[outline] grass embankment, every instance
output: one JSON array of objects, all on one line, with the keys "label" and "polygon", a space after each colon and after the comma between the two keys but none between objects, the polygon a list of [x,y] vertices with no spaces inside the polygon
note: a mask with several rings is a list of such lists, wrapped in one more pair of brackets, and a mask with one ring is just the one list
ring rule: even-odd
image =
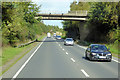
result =
[{"label": "grass embankment", "polygon": [[120,51],[118,45],[119,44],[105,44],[110,50],[114,57],[116,57],[120,58]]},{"label": "grass embankment", "polygon": [[[4,47],[2,49],[2,64],[0,64],[0,66],[3,66],[8,67],[6,69],[1,72],[4,73],[6,71],[19,60],[33,48],[39,43],[34,42],[36,43],[33,43],[24,47],[19,48],[15,48],[10,46]],[[38,39],[38,40],[42,40],[46,35],[41,35]],[[14,58],[18,57],[17,59]],[[5,65],[8,64],[10,65]],[[14,59],[14,62],[13,60]]]},{"label": "grass embankment", "polygon": [[[2,65],[3,65],[12,59],[17,55],[21,53],[21,52],[25,50],[33,44],[30,44],[30,45],[23,47],[19,48],[15,48],[10,46],[4,47],[3,47],[2,51],[3,49],[2,56]],[[1,66],[1,65],[0,64],[0,66]]]},{"label": "grass embankment", "polygon": [[108,49],[109,47],[110,51],[114,57],[116,57],[120,58],[120,51],[117,43],[115,44],[111,44],[99,43],[91,43],[83,41],[79,41],[78,43],[77,41],[77,44],[88,47],[90,44],[104,44]]}]

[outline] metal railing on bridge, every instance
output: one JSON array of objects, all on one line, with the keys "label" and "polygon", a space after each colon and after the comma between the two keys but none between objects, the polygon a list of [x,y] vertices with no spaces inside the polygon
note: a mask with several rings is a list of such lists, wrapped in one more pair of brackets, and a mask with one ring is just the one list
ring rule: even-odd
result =
[{"label": "metal railing on bridge", "polygon": [[80,11],[69,11],[66,13],[61,12],[63,11],[54,11],[52,12],[48,11],[40,12],[39,14],[54,15],[74,15],[83,16],[81,15],[86,16],[87,16],[88,12],[89,11],[82,10],[78,10]]}]

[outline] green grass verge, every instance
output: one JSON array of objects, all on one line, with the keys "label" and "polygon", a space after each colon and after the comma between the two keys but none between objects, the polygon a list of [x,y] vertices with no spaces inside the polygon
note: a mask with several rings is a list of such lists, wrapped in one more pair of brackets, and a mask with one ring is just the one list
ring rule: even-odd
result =
[{"label": "green grass verge", "polygon": [[120,58],[120,52],[118,47],[118,43],[117,45],[113,44],[104,44],[108,47],[106,48],[109,48],[111,53],[112,53],[114,57],[116,57]]},{"label": "green grass verge", "polygon": [[[29,45],[24,47],[18,48],[14,48],[10,46],[6,47],[3,48],[2,57],[2,65],[3,65],[8,62],[8,61],[12,59],[17,55],[29,47],[31,46]],[[0,64],[0,66],[1,66],[1,65]]]},{"label": "green grass verge", "polygon": [[[2,64],[0,64],[0,66],[4,65],[9,61],[11,60],[16,56],[21,53],[25,50],[29,48],[31,48],[21,56],[9,66],[6,70],[2,71],[2,74],[0,74],[1,75],[5,72],[11,67],[18,61],[26,54],[33,48],[38,44],[34,45],[33,44],[35,43],[31,44],[27,46],[19,48],[9,47],[11,46],[5,47],[3,47],[2,54]],[[47,35],[41,35],[39,39],[40,40],[41,40]],[[29,47],[33,46],[32,47],[32,48]]]},{"label": "green grass verge", "polygon": [[[2,71],[2,73],[0,75],[2,75],[4,73],[11,67],[18,61],[25,55],[34,47],[37,45],[34,45],[34,46],[31,44],[26,47],[23,48],[26,48],[21,51],[23,51],[28,48],[32,46],[33,47],[31,48],[21,56],[8,67],[7,68],[6,70]],[[15,56],[18,54],[14,55]],[[11,59],[10,58],[10,60],[11,60]],[[3,63],[3,65],[4,65],[4,64]]]}]

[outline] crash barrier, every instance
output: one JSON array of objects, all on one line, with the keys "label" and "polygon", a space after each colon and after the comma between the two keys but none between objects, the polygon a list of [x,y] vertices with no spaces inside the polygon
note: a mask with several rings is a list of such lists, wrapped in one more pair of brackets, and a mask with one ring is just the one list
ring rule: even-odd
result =
[{"label": "crash barrier", "polygon": [[17,48],[18,48],[26,46],[30,44],[38,41],[37,39],[34,40],[27,43],[18,45]]}]

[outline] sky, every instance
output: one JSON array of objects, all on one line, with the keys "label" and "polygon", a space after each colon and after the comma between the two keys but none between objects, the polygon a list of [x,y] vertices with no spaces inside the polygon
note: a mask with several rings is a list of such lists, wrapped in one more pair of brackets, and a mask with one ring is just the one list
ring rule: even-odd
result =
[{"label": "sky", "polygon": [[[58,14],[56,13],[62,13],[60,14],[65,13],[67,13],[70,9],[70,4],[75,0],[33,0],[31,1],[37,4],[37,5],[41,5],[40,12],[41,13],[52,13],[50,14],[54,13]],[[47,25],[54,25],[59,27],[62,28],[62,22],[61,24],[62,20],[43,20],[43,22]]]}]

